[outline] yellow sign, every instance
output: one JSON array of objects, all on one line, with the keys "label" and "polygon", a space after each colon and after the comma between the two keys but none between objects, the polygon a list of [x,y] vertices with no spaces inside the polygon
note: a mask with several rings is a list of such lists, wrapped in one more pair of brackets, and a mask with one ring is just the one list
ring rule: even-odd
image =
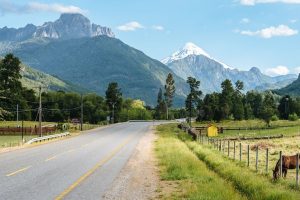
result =
[{"label": "yellow sign", "polygon": [[209,137],[213,137],[218,136],[218,128],[217,127],[213,125],[209,125],[207,129],[207,136]]}]

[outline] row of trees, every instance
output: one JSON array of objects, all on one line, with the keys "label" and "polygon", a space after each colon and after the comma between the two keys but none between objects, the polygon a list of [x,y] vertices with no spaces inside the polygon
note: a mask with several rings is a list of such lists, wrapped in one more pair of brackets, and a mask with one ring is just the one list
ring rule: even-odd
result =
[{"label": "row of trees", "polygon": [[196,115],[198,121],[204,120],[207,121],[219,121],[231,119],[236,120],[251,119],[255,118],[262,119],[269,125],[271,120],[279,118],[284,119],[293,119],[300,115],[300,98],[295,99],[288,96],[281,97],[277,96],[270,91],[268,91],[261,93],[254,91],[250,91],[245,94],[243,91],[244,87],[244,82],[238,81],[233,85],[231,81],[227,79],[221,83],[221,92],[219,93],[215,92],[211,94],[206,94],[202,100],[201,97],[202,93],[199,89],[201,83],[194,78],[189,77],[187,81],[190,87],[190,93],[186,99],[186,109],[188,112],[190,117]]},{"label": "row of trees", "polygon": [[[108,117],[111,122],[115,122],[124,121],[132,119],[152,119],[152,110],[146,107],[144,103],[140,100],[124,99],[120,88],[119,88],[117,83],[113,82],[108,85],[105,98],[102,97],[95,94],[87,94],[82,96],[76,93],[69,93],[61,91],[55,92],[43,92],[41,95],[43,107],[43,111],[42,116],[44,121],[64,122],[74,119],[79,119],[81,115],[81,106],[83,106],[83,121],[95,124],[102,121],[106,121]],[[34,91],[23,87],[20,80],[21,76],[20,72],[21,68],[19,59],[12,54],[8,54],[0,62],[0,119],[5,120],[15,120],[18,114],[19,120],[36,120],[37,118],[39,102],[38,98]],[[18,112],[17,110],[16,105],[18,105]]]}]

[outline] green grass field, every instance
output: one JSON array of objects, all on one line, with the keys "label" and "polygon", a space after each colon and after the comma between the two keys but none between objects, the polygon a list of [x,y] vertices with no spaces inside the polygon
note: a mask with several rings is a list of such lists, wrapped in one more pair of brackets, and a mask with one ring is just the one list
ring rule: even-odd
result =
[{"label": "green grass field", "polygon": [[[22,123],[20,120],[19,122],[15,121],[0,121],[0,127],[8,127],[6,126],[14,127],[21,126],[22,124]],[[34,127],[35,125],[38,126],[39,124],[38,122],[28,121],[24,121],[24,126],[27,127]],[[51,124],[56,124],[58,123],[48,122],[42,122],[42,126],[48,125]]]},{"label": "green grass field", "polygon": [[187,147],[184,143],[177,138],[170,126],[159,126],[158,131],[159,139],[156,141],[155,150],[159,163],[161,178],[165,184],[163,184],[176,188],[168,189],[163,189],[166,187],[162,187],[159,198],[164,199],[203,199],[226,200],[245,199],[237,192],[235,190],[233,186],[225,180],[221,178],[215,173],[208,169],[205,164],[196,157]]},{"label": "green grass field", "polygon": [[[12,147],[21,145],[22,143],[22,137],[18,135],[19,136],[0,136],[0,148]],[[24,136],[25,143],[27,141],[28,141],[33,138],[37,136]]]},{"label": "green grass field", "polygon": [[[191,140],[189,136],[185,133],[178,130],[174,124],[172,125],[165,125],[158,127],[165,132],[171,134],[174,139],[179,138],[186,143],[186,145],[208,168],[215,173],[224,180],[228,182],[237,190],[248,199],[258,200],[271,199],[300,199],[300,194],[299,190],[295,190],[290,188],[295,188],[295,184],[287,180],[285,181],[281,180],[275,183],[272,181],[271,177],[261,173],[257,173],[251,168],[246,167],[245,164],[227,157],[217,150],[213,149],[211,145],[202,145]],[[173,147],[171,151],[173,151],[175,155],[177,154],[171,162],[178,162],[181,158],[177,152],[184,148],[184,146],[179,147]],[[182,168],[183,164],[180,164],[180,168]],[[198,175],[201,176],[202,172]],[[183,162],[189,162],[188,160]],[[190,171],[193,168],[189,168]]]},{"label": "green grass field", "polygon": [[[21,145],[22,143],[22,136],[20,135],[0,135],[0,148],[12,147]],[[17,124],[21,125],[21,122],[17,123],[16,121],[0,121],[0,127],[8,127],[6,126],[15,127],[17,126]],[[70,129],[68,130],[72,133],[70,134],[75,134],[79,133],[80,127],[80,125],[76,125],[70,124]],[[84,124],[83,125],[83,130],[88,130],[96,128],[101,126],[102,125]],[[31,127],[38,126],[38,122],[26,121],[24,121],[24,126],[27,127]],[[24,138],[25,142],[28,141],[33,138],[38,137],[37,135],[25,135]],[[44,122],[43,121],[42,126],[51,125],[55,125],[58,123],[48,122]],[[56,132],[52,134],[55,134],[59,133],[62,131],[58,131]]]},{"label": "green grass field", "polygon": [[[300,120],[296,121],[279,120],[277,121],[271,122],[271,129],[263,129],[266,128],[266,123],[261,120],[244,120],[242,121],[226,121],[218,123],[212,123],[214,124],[218,127],[235,128],[248,128],[248,130],[224,130],[224,133],[219,135],[218,137],[222,138],[231,137],[247,137],[268,136],[277,136],[281,135],[288,136],[295,136],[300,135]],[[194,123],[193,126],[206,126],[210,123],[208,122],[204,122],[200,123]],[[260,130],[250,130],[250,128],[263,128]]]}]

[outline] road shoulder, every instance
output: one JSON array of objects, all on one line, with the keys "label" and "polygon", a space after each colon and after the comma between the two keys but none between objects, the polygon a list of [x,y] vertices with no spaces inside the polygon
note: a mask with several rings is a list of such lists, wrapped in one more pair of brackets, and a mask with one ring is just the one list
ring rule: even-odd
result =
[{"label": "road shoulder", "polygon": [[155,164],[156,162],[154,154],[154,143],[157,137],[154,133],[154,128],[151,128],[141,139],[138,144],[134,152],[118,176],[113,183],[111,188],[106,193],[103,197],[105,199],[125,199],[132,200],[136,199],[140,200],[145,199],[155,199],[159,182],[158,170]]}]

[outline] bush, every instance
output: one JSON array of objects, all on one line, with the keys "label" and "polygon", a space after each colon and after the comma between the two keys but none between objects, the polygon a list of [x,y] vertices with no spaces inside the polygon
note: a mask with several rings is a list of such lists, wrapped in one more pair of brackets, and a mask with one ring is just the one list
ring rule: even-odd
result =
[{"label": "bush", "polygon": [[271,121],[278,121],[279,119],[277,115],[273,115],[271,118]]},{"label": "bush", "polygon": [[297,121],[298,119],[298,117],[296,113],[292,113],[294,114],[290,114],[288,118],[290,121]]}]

